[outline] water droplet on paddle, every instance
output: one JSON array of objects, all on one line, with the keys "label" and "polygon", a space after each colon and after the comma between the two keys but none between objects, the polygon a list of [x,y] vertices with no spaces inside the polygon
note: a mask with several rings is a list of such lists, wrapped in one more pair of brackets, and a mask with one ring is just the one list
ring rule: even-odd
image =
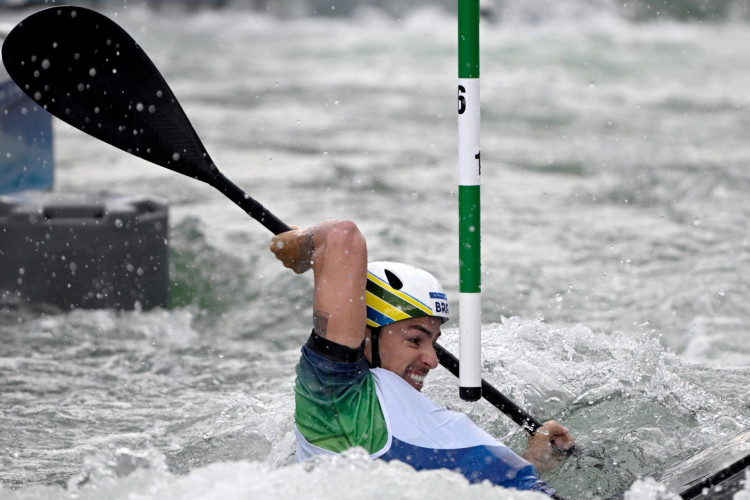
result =
[{"label": "water droplet on paddle", "polygon": [[42,69],[49,69],[49,68],[51,64],[49,60],[50,59],[44,59],[43,61],[42,59],[41,65]]},{"label": "water droplet on paddle", "polygon": [[178,152],[174,152],[172,156],[173,161],[178,161],[180,158],[180,154]]},{"label": "water droplet on paddle", "polygon": [[90,76],[93,77],[97,74],[96,68],[91,67],[93,68],[90,68],[89,73]]},{"label": "water droplet on paddle", "polygon": [[145,107],[142,102],[141,104],[140,102],[136,104],[136,110],[140,112],[144,110]]}]

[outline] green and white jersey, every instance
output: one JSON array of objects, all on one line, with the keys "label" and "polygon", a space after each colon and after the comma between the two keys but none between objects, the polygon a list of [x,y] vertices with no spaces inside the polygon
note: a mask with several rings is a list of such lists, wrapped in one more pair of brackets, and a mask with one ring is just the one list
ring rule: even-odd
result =
[{"label": "green and white jersey", "polygon": [[352,362],[339,362],[328,360],[305,345],[297,371],[297,378],[295,386],[295,428],[298,440],[297,459],[301,461],[315,454],[334,454],[359,445],[364,448],[375,458],[384,452],[388,439],[388,430],[376,391],[376,387],[365,358],[361,357]]}]

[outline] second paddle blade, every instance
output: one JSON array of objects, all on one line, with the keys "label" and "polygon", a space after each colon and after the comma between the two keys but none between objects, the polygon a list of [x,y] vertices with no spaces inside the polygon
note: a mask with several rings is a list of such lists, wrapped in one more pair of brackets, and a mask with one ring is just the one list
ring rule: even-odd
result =
[{"label": "second paddle blade", "polygon": [[7,71],[18,86],[35,101],[54,115],[78,129],[127,152],[169,169],[210,183],[217,174],[217,170],[177,100],[160,73],[139,45],[118,25],[102,14],[80,7],[63,6],[49,8],[31,15],[14,28],[3,43],[2,54]]}]

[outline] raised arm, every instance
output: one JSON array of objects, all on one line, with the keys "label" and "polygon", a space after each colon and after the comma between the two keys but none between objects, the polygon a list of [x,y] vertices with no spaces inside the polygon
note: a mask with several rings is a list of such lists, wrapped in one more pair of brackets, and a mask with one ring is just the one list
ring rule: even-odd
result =
[{"label": "raised arm", "polygon": [[304,230],[295,229],[274,237],[271,244],[271,250],[284,265],[300,274],[312,268],[314,276],[313,319],[315,332],[333,342],[353,348],[359,347],[364,339],[366,320],[365,290],[367,270],[367,250],[365,240],[356,225],[352,221],[333,220],[322,222]]}]

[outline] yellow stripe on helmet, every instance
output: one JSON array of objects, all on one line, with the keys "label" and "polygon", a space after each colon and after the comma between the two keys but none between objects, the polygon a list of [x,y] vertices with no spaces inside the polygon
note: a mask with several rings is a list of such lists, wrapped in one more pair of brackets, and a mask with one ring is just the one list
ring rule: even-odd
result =
[{"label": "yellow stripe on helmet", "polygon": [[[430,316],[433,314],[433,310],[418,300],[409,295],[402,292],[391,287],[389,283],[379,278],[370,272],[368,272],[368,279],[405,301],[417,308],[423,311],[426,315]],[[382,300],[378,299],[382,304],[387,304],[390,309],[399,310],[391,306]],[[374,299],[378,298],[368,293],[367,300]],[[390,316],[390,314],[386,313],[384,309],[376,308],[381,312]],[[411,317],[407,315],[405,317],[395,320],[397,321],[401,319],[407,319]]]},{"label": "yellow stripe on helmet", "polygon": [[380,313],[390,318],[395,322],[411,318],[412,316],[404,312],[369,292],[366,292],[366,301],[369,307],[371,307]]}]

